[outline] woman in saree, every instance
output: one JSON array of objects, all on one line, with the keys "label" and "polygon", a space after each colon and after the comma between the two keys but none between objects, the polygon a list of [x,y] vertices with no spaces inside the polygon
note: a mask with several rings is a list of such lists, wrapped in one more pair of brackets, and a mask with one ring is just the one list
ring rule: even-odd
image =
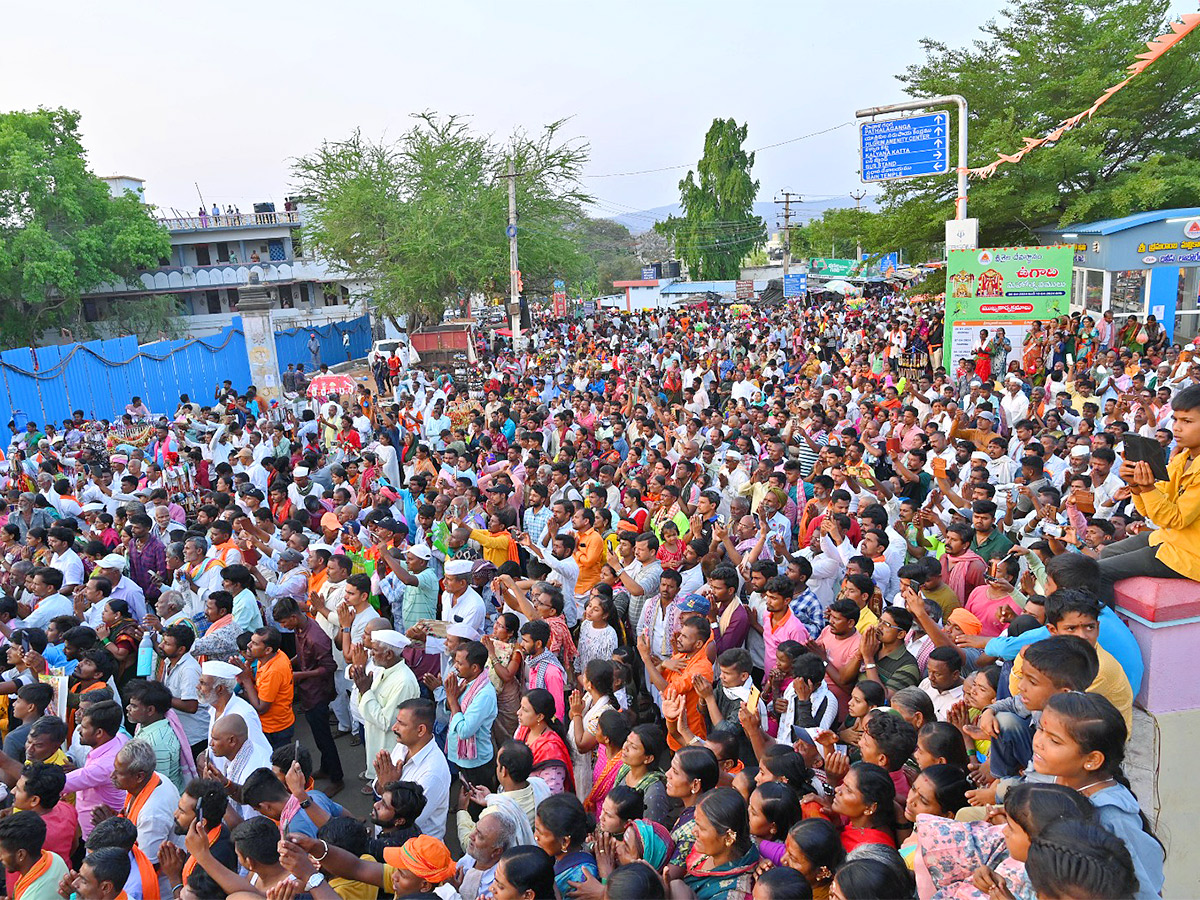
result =
[{"label": "woman in saree", "polygon": [[1047,342],[1047,333],[1042,327],[1041,321],[1034,321],[1032,328],[1024,337],[1022,352],[1022,368],[1025,375],[1037,378],[1043,367],[1046,358]]},{"label": "woman in saree", "polygon": [[103,608],[101,617],[102,623],[95,631],[102,645],[117,660],[117,670],[114,679],[119,692],[136,674],[138,647],[141,637],[139,626],[132,617],[128,603],[121,599],[109,599]]},{"label": "woman in saree", "polygon": [[525,743],[532,750],[534,762],[532,774],[542,778],[554,794],[574,789],[574,775],[571,757],[562,724],[555,716],[555,702],[549,691],[541,688],[533,688],[522,698],[517,717],[520,724],[514,735],[514,739]]},{"label": "woman in saree", "polygon": [[1006,368],[1008,355],[1012,348],[1011,342],[1006,335],[1005,329],[1001,327],[997,329],[988,344],[987,351],[991,358],[990,372],[995,373],[1003,373]]},{"label": "woman in saree", "polygon": [[1143,330],[1136,317],[1131,315],[1127,318],[1126,322],[1119,331],[1117,339],[1119,345],[1123,346],[1131,351],[1136,355],[1140,355],[1143,347],[1143,342],[1138,339]]},{"label": "woman in saree", "polygon": [[584,797],[585,810],[592,816],[598,819],[605,799],[617,782],[617,775],[622,766],[622,747],[630,732],[630,727],[626,718],[618,709],[610,708],[605,710],[598,719],[596,731],[597,746],[595,752],[595,762],[591,771],[591,787]]},{"label": "woman in saree", "polygon": [[492,728],[493,739],[497,747],[511,738],[518,726],[518,711],[521,702],[520,689],[520,679],[524,656],[517,643],[520,621],[515,613],[503,612],[497,618],[491,635],[484,636],[482,641],[488,650],[489,656],[487,667],[490,679],[497,694],[497,715]]},{"label": "woman in saree", "polygon": [[738,791],[730,787],[718,787],[706,793],[698,805],[695,816],[696,825],[695,842],[686,860],[686,872],[682,879],[700,900],[747,900],[751,897],[755,870],[760,860],[760,854],[750,834],[747,804]]},{"label": "woman in saree", "polygon": [[666,791],[664,769],[669,754],[664,731],[659,725],[637,725],[629,734],[620,750],[621,764],[616,774],[615,783],[628,786],[640,792],[644,799],[646,816],[654,820],[661,820],[666,814],[669,802]]},{"label": "woman in saree", "polygon": [[992,356],[989,344],[989,335],[987,329],[981,329],[979,335],[972,348],[971,352],[975,359],[974,368],[974,375],[987,385],[991,379]]},{"label": "woman in saree", "polygon": [[1095,326],[1094,320],[1089,316],[1084,316],[1081,320],[1076,340],[1076,360],[1082,362],[1086,368],[1091,368],[1094,363],[1094,357],[1099,348],[1099,333]]}]

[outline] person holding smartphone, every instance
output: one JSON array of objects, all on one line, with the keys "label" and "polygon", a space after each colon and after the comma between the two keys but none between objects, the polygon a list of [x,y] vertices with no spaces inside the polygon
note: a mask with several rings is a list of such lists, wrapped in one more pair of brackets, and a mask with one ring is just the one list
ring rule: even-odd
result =
[{"label": "person holding smartphone", "polygon": [[1114,602],[1114,584],[1122,579],[1140,576],[1163,578],[1185,578],[1200,582],[1200,384],[1179,391],[1171,400],[1175,451],[1167,467],[1166,481],[1156,480],[1149,461],[1123,461],[1119,476],[1129,486],[1136,510],[1158,526],[1156,530],[1143,532],[1106,546],[1100,557],[1100,599],[1111,606]]}]

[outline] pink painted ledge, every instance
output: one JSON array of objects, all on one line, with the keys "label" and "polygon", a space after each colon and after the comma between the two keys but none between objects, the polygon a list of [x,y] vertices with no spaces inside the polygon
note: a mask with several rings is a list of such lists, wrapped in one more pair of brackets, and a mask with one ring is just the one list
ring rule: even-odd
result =
[{"label": "pink painted ledge", "polygon": [[1200,583],[1184,579],[1162,579],[1146,577],[1135,577],[1118,582],[1115,586],[1116,605],[1121,609],[1129,612],[1149,622],[1164,623],[1200,617]]}]

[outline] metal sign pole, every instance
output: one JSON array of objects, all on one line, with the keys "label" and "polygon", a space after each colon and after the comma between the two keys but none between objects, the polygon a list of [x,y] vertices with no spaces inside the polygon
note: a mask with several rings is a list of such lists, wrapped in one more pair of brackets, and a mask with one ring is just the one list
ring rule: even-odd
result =
[{"label": "metal sign pole", "polygon": [[963,219],[967,218],[968,162],[968,107],[966,99],[962,96],[955,94],[863,109],[856,111],[856,118],[867,118],[895,112],[930,109],[952,103],[958,106],[958,154],[957,177],[956,219]]}]

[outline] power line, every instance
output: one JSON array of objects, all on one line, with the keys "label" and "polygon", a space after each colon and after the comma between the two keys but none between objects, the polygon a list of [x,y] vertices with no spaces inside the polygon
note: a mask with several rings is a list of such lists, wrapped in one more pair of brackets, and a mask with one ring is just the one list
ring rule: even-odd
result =
[{"label": "power line", "polygon": [[[695,167],[695,163],[689,163],[667,166],[649,169],[624,172],[597,174],[583,174],[580,178],[606,178],[632,176],[650,174]],[[854,124],[853,122],[848,121],[830,127],[793,138],[760,147],[747,152],[757,153],[829,133]]]}]

